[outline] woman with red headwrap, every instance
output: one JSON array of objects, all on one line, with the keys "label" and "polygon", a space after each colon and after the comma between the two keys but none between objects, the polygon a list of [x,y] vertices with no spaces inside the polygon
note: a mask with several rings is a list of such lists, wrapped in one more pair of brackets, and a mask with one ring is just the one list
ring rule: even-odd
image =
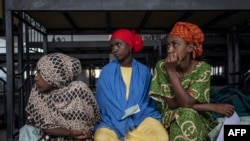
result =
[{"label": "woman with red headwrap", "polygon": [[231,116],[234,112],[234,106],[227,104],[215,104],[209,103],[210,97],[210,86],[211,66],[204,61],[200,61],[196,58],[202,55],[202,46],[204,39],[204,34],[198,26],[194,24],[186,22],[177,22],[169,34],[167,40],[168,45],[167,48],[167,58],[158,61],[155,67],[150,90],[150,96],[159,102],[159,106],[163,117],[162,121],[165,127],[169,132],[170,141],[178,140],[183,141],[203,141],[208,139],[208,133],[218,124],[213,119],[210,112],[214,112],[226,116]]},{"label": "woman with red headwrap", "polygon": [[101,73],[96,86],[96,97],[101,113],[101,120],[97,124],[95,128],[96,130],[94,137],[94,141],[117,141],[121,140],[132,141],[168,141],[168,135],[165,129],[161,123],[161,115],[156,109],[156,103],[148,95],[151,79],[151,75],[150,70],[146,66],[134,59],[133,54],[143,50],[143,41],[140,35],[132,31],[125,29],[117,29],[112,35],[110,41],[112,52],[116,59],[104,66]]}]

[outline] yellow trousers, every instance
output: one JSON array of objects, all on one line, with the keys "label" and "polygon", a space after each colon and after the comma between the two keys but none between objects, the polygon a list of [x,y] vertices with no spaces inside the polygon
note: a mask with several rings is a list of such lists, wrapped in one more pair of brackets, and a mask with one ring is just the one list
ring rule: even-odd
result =
[{"label": "yellow trousers", "polygon": [[[161,123],[157,120],[150,117],[148,118],[146,118],[137,128],[132,131],[129,131],[127,136],[125,138],[124,136],[124,141],[167,141],[169,140],[169,136],[166,130]],[[95,132],[94,137],[94,141],[120,141],[114,131],[108,128],[100,128]]]}]

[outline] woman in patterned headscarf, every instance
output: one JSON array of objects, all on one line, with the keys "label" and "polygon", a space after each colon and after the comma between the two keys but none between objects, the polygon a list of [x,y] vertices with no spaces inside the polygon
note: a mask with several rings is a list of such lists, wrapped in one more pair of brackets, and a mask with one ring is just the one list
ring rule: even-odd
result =
[{"label": "woman in patterned headscarf", "polygon": [[35,77],[35,83],[32,89],[26,109],[28,115],[29,123],[30,124],[38,128],[42,131],[40,140],[67,141],[78,139],[87,139],[92,137],[93,128],[95,123],[100,119],[99,109],[94,96],[91,91],[86,84],[81,81],[77,81],[78,76],[81,72],[82,68],[79,60],[75,58],[59,53],[53,53],[44,56],[38,61],[37,66],[37,73]]},{"label": "woman in patterned headscarf", "polygon": [[159,102],[159,106],[163,117],[162,121],[165,127],[170,132],[170,141],[178,140],[183,141],[202,141],[207,140],[209,131],[217,124],[213,119],[209,112],[215,112],[227,116],[231,116],[234,111],[234,106],[227,104],[215,104],[209,103],[210,95],[210,84],[211,66],[203,61],[199,61],[196,58],[202,55],[202,46],[204,39],[204,34],[198,26],[194,24],[186,22],[177,22],[169,34],[167,40],[168,45],[167,48],[167,58],[158,61],[155,67],[150,90],[150,96]]},{"label": "woman in patterned headscarf", "polygon": [[160,113],[156,111],[155,102],[148,96],[149,85],[151,81],[151,74],[149,70],[146,66],[134,59],[133,55],[143,49],[143,41],[140,35],[128,29],[117,29],[112,35],[110,41],[112,52],[116,59],[112,61],[103,68],[97,83],[96,90],[96,97],[101,113],[101,119],[96,126],[96,131],[94,137],[95,141],[120,141],[118,140],[127,141],[168,141],[168,135],[160,121],[161,117]]}]

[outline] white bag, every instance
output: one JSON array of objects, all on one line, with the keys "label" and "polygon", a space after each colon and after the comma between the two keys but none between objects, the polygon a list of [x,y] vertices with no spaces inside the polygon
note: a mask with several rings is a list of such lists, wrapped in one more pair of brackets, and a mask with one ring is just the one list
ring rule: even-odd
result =
[{"label": "white bag", "polygon": [[39,139],[39,135],[40,129],[37,128],[33,126],[25,124],[19,131],[19,141],[38,141]]}]

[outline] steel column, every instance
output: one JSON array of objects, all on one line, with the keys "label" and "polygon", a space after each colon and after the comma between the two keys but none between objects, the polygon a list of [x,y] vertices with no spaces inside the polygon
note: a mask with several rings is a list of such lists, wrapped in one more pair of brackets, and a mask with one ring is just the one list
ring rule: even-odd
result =
[{"label": "steel column", "polygon": [[14,96],[15,92],[14,75],[15,70],[14,65],[14,52],[13,33],[13,28],[12,30],[13,24],[13,19],[12,11],[6,10],[5,11],[5,20],[6,38],[6,55],[7,73],[7,91],[6,95],[7,101],[6,107],[8,112],[7,113],[6,117],[7,119],[7,139],[8,141],[12,141],[14,137],[14,131],[15,125],[14,120],[15,122],[14,111]]}]

